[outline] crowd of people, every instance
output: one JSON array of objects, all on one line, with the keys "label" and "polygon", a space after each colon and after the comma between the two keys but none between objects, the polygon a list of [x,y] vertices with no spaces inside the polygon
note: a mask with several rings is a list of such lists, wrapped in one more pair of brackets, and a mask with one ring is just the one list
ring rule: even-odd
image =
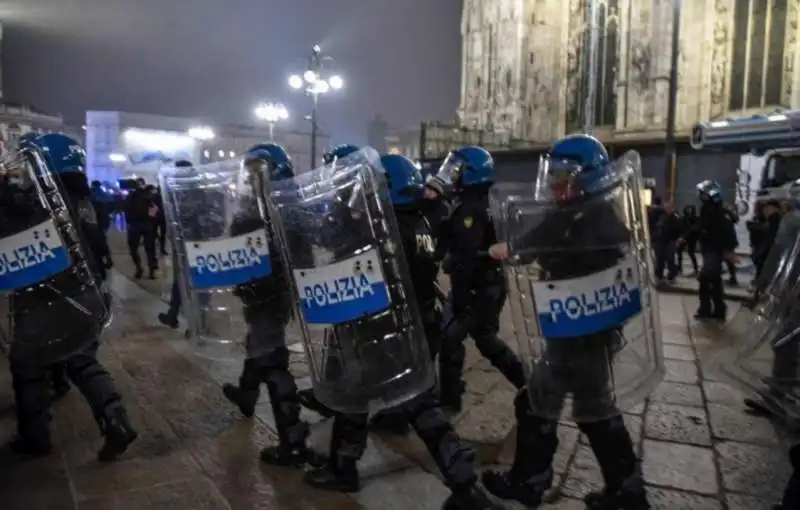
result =
[{"label": "crowd of people", "polygon": [[[680,213],[670,201],[664,202],[661,197],[655,197],[652,204],[648,209],[648,220],[655,263],[655,274],[660,283],[672,284],[685,272],[684,255],[691,264],[692,272],[686,276],[698,276],[700,272],[698,261],[698,253],[702,246],[703,232],[700,215],[695,205],[686,205]],[[749,244],[755,279],[760,274],[767,255],[774,241],[781,218],[790,208],[789,204],[773,198],[756,201],[753,217],[747,223],[746,227],[749,233]],[[734,205],[724,203],[722,209],[726,229],[739,223],[740,218]],[[733,286],[738,286],[737,265],[732,258],[726,258],[723,264],[728,275],[727,284]],[[738,249],[738,240],[734,247]]]}]

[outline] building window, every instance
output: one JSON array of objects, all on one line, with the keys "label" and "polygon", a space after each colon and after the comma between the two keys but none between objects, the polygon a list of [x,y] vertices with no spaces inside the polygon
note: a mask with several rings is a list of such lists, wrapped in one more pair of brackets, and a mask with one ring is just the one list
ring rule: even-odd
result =
[{"label": "building window", "polygon": [[780,106],[783,79],[784,51],[786,46],[788,2],[793,0],[735,0],[734,9],[734,24],[731,77],[728,110],[759,109],[771,106]]}]

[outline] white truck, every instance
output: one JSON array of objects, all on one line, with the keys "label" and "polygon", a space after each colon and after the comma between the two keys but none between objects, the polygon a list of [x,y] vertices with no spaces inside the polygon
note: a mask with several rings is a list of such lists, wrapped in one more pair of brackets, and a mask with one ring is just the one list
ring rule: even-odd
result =
[{"label": "white truck", "polygon": [[749,237],[746,223],[753,218],[756,200],[759,196],[767,195],[783,199],[792,199],[791,189],[800,185],[800,110],[786,110],[740,118],[716,120],[694,125],[690,144],[696,150],[724,152],[741,154],[735,193],[736,204],[741,220],[737,225],[737,234],[739,238],[739,250],[744,254],[749,254]]}]

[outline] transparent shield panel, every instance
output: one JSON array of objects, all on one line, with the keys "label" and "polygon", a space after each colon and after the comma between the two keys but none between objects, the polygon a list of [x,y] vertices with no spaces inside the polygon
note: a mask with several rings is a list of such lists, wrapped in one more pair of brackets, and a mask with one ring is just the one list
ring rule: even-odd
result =
[{"label": "transparent shield panel", "polygon": [[774,243],[768,254],[752,300],[741,307],[731,321],[726,324],[719,341],[703,353],[704,370],[736,386],[772,412],[796,423],[800,420],[799,394],[800,376],[798,369],[800,350],[800,309],[798,305],[800,294],[800,217],[797,213],[789,213],[782,221]]},{"label": "transparent shield panel", "polygon": [[7,319],[0,323],[6,343],[10,344],[10,357],[23,362],[49,364],[66,358],[97,340],[111,320],[110,298],[97,271],[97,262],[82,235],[81,216],[61,193],[45,157],[38,149],[13,153],[0,163],[0,191],[0,291],[6,296],[4,309]]},{"label": "transparent shield panel", "polygon": [[537,200],[531,192],[532,184],[508,185],[492,194],[493,217],[505,239],[508,253],[507,272],[510,284],[509,303],[520,351],[527,361],[530,396],[534,412],[548,418],[557,419],[569,400],[575,421],[593,421],[615,415],[622,409],[639,404],[663,378],[664,370],[655,294],[649,265],[648,240],[640,194],[638,156],[632,154],[615,163],[614,185],[599,195],[567,201]]},{"label": "transparent shield panel", "polygon": [[215,359],[226,359],[240,357],[256,357],[285,344],[288,325],[291,321],[290,290],[265,217],[254,192],[251,180],[241,175],[247,172],[240,159],[189,168],[163,169],[161,179],[168,227],[174,239],[176,271],[183,297],[183,313],[188,320],[192,346],[199,355]]},{"label": "transparent shield panel", "polygon": [[416,303],[411,298],[411,283],[392,207],[376,154],[362,153],[348,167],[324,168],[300,175],[292,181],[279,183],[273,190],[272,201],[281,218],[283,238],[292,265],[299,309],[306,334],[306,343],[316,397],[330,408],[344,412],[366,412],[394,406],[413,398],[430,388],[436,378]]}]

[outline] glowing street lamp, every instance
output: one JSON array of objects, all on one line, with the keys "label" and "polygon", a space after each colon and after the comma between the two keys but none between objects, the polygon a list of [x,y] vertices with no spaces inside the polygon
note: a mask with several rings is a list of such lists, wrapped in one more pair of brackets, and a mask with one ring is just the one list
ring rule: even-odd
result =
[{"label": "glowing street lamp", "polygon": [[187,131],[187,134],[193,138],[202,141],[207,141],[215,138],[215,133],[210,127],[206,126],[194,126]]},{"label": "glowing street lamp", "polygon": [[257,118],[268,123],[270,140],[274,142],[274,127],[277,122],[286,120],[290,117],[287,108],[281,103],[275,103],[269,102],[260,104],[253,110]]},{"label": "glowing street lamp", "polygon": [[314,45],[310,56],[308,69],[302,75],[294,74],[290,76],[288,82],[290,87],[295,90],[302,90],[313,99],[311,115],[308,117],[312,124],[311,137],[311,156],[313,164],[316,164],[316,147],[318,131],[317,114],[318,101],[320,96],[326,94],[332,90],[336,91],[344,88],[344,80],[339,75],[325,75],[323,65],[323,57],[321,53],[321,49],[319,45]]}]

